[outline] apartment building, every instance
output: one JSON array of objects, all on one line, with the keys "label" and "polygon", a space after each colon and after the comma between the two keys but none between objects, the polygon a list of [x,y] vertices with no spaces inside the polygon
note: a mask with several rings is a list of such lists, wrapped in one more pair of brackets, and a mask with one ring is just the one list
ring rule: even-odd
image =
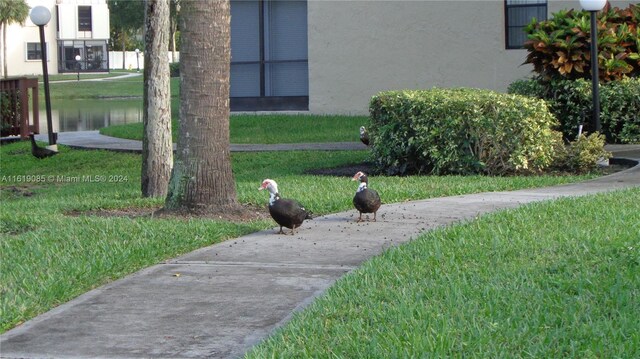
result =
[{"label": "apartment building", "polygon": [[[365,114],[372,95],[385,90],[443,87],[472,87],[504,91],[510,83],[531,74],[532,66],[523,64],[527,54],[522,48],[525,36],[522,30],[531,19],[545,20],[553,13],[563,9],[580,9],[579,0],[300,0],[289,1],[268,0],[231,0],[231,110],[296,110],[320,113]],[[109,35],[108,9],[105,0],[27,0],[31,6],[46,4],[52,12],[52,20],[46,28],[51,72],[76,71],[75,55],[81,55],[83,71],[107,71],[107,43]],[[10,26],[9,74],[39,74],[37,28],[27,20],[25,27]],[[613,6],[625,7],[633,1],[610,1]]]},{"label": "apartment building", "polygon": [[[27,4],[32,8],[36,6],[45,6],[51,13],[51,21],[44,27],[49,74],[81,71],[86,72],[108,71],[108,57],[107,46],[109,39],[109,11],[105,0],[27,0]],[[22,27],[19,23],[8,26],[7,46],[8,76],[33,75],[42,74],[42,52],[38,28],[28,17]],[[78,55],[79,61],[75,60]]]},{"label": "apartment building", "polygon": [[[232,53],[231,76],[231,108],[247,110],[306,110],[317,113],[366,114],[370,97],[381,91],[439,87],[471,87],[505,91],[510,83],[531,74],[532,66],[523,64],[528,53],[522,48],[526,37],[522,29],[533,19],[545,20],[561,9],[581,9],[579,0],[380,0],[237,1],[231,0],[231,41]],[[610,1],[613,6],[626,7],[632,1]]]}]

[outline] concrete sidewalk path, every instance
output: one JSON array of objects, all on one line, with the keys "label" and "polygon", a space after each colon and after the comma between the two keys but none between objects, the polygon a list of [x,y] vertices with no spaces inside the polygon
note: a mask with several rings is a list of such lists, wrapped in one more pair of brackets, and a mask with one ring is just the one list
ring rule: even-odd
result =
[{"label": "concrete sidewalk path", "polygon": [[[275,229],[258,232],[204,248],[166,262],[153,266],[89,292],[9,331],[0,337],[1,358],[238,358],[290,319],[292,313],[305,307],[339,278],[386,249],[406,242],[427,231],[503,209],[514,208],[528,203],[572,196],[579,196],[633,187],[640,187],[640,164],[630,169],[583,183],[508,192],[493,192],[383,205],[378,214],[378,222],[355,223],[357,215],[355,210],[324,216],[305,222],[295,236],[275,234]],[[640,152],[631,151],[632,158],[640,159]]]},{"label": "concrete sidewalk path", "polygon": [[[90,131],[62,132],[58,133],[58,143],[64,145],[74,148],[81,149],[109,150],[123,152],[142,152],[142,142],[137,140],[132,140],[113,137],[102,135],[96,130]],[[335,142],[333,143],[302,143],[280,144],[231,144],[231,152],[266,151],[309,150],[363,150],[368,148],[360,142]],[[614,157],[631,158],[640,158],[640,145],[607,145],[606,149],[614,153]],[[47,142],[49,136],[45,133],[36,135],[36,140]]]},{"label": "concrete sidewalk path", "polygon": [[[58,143],[74,148],[83,149],[98,149],[125,152],[142,152],[142,141],[124,139],[107,136],[101,134],[97,131],[91,131],[64,132],[58,133]],[[303,143],[281,144],[231,144],[231,152],[277,151],[296,150],[363,150],[368,148],[360,142],[336,142],[334,143]],[[37,140],[47,142],[48,138],[47,134],[40,134],[35,136]]]},{"label": "concrete sidewalk path", "polygon": [[[53,80],[49,83],[57,83],[80,82],[87,82],[106,81],[119,80],[134,77],[138,77],[144,74],[140,72],[134,73],[124,73],[120,75],[108,77],[88,78],[82,78],[79,80],[75,77],[76,73],[68,73],[70,79],[62,80]],[[39,83],[43,83],[41,80]],[[84,75],[86,73],[81,73]],[[70,76],[74,76],[73,78]]]}]

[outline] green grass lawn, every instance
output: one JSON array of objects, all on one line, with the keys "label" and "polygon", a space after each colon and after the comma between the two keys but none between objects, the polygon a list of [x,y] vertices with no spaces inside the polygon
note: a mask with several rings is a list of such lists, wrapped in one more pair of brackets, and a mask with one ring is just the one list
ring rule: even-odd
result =
[{"label": "green grass lawn", "polygon": [[[618,192],[535,204],[482,217],[478,220],[432,231],[407,244],[384,253],[338,281],[329,291],[249,354],[248,358],[385,357],[527,357],[628,358],[640,356],[640,215],[640,188]],[[108,209],[155,208],[162,206],[163,200],[140,197],[140,154],[74,150],[59,145],[61,154],[39,161],[30,155],[28,142],[0,146],[0,333],[89,290],[169,258],[254,231],[274,227],[272,220],[241,223],[215,220],[89,215],[87,211]],[[268,196],[256,189],[266,176],[277,180],[283,195],[297,199],[318,215],[351,209],[354,185],[347,177],[311,176],[307,170],[367,162],[368,151],[295,151],[231,154],[238,198],[243,204],[265,206]],[[531,176],[521,177],[443,176],[371,177],[370,182],[386,203],[453,195],[548,186],[593,178],[596,174],[581,176]],[[232,143],[269,143],[357,141],[357,128],[368,121],[366,117],[266,116],[237,115],[231,118]],[[101,96],[142,96],[141,78],[101,83]],[[63,98],[95,96],[95,84],[86,87],[56,84]],[[124,136],[141,136],[141,126],[122,129]]]},{"label": "green grass lawn", "polygon": [[[162,205],[162,200],[140,198],[140,154],[74,150],[60,145],[60,155],[39,161],[30,155],[28,142],[0,146],[0,185],[2,205],[0,209],[0,273],[3,280],[0,284],[2,319],[0,330],[4,331],[102,284],[161,261],[198,248],[262,229],[274,227],[273,221],[238,223],[200,219],[178,220],[143,217],[100,217],[81,214],[89,210],[157,207]],[[287,152],[233,153],[232,158],[238,198],[243,204],[266,205],[267,196],[256,189],[265,177],[278,180],[282,194],[299,200],[318,215],[351,209],[354,186],[348,177],[312,176],[305,173],[310,169],[325,168],[364,162],[369,154],[365,151],[294,151]],[[387,203],[440,196],[544,186],[583,180],[592,176],[543,176],[496,178],[483,176],[401,177],[376,176],[370,180]]]},{"label": "green grass lawn", "polygon": [[[323,142],[346,142],[359,141],[359,126],[368,126],[369,120],[367,116],[317,115],[254,114],[232,114],[230,121],[230,134],[232,143],[243,144],[260,144]],[[51,99],[59,101],[77,100],[81,99],[92,100],[106,98],[116,99],[136,97],[142,99],[143,91],[143,76],[95,82],[51,82]],[[108,136],[138,140],[142,140],[143,132],[142,122],[112,126],[100,129],[101,133]],[[175,142],[177,141],[178,127],[177,122],[179,111],[179,78],[171,78],[172,133]],[[69,75],[56,75],[55,79],[70,79]],[[118,76],[127,72],[114,72],[108,76]],[[41,107],[44,107],[44,96],[40,96]]]},{"label": "green grass lawn", "polygon": [[612,193],[526,205],[518,209],[487,215],[475,221],[430,232],[409,243],[387,251],[341,279],[321,297],[268,340],[255,348],[246,358],[558,358],[640,358],[640,210],[640,188]]},{"label": "green grass lawn", "polygon": [[[230,118],[230,135],[231,143],[238,144],[267,144],[290,143],[329,142],[350,142],[359,141],[359,126],[368,126],[369,118],[365,116],[317,115],[297,115],[275,114],[262,115],[248,114],[232,114]],[[142,140],[143,134],[143,123],[133,123],[131,124],[116,125],[100,129],[100,133],[108,136],[138,140]],[[173,142],[177,142],[178,130],[177,120],[173,120],[172,125]]]},{"label": "green grass lawn", "polygon": [[[58,99],[93,99],[108,98],[131,97],[137,97],[142,99],[143,91],[143,87],[142,76],[130,78],[108,80],[97,82],[98,81],[84,82],[72,82],[50,83],[50,97],[52,101]],[[172,97],[178,97],[178,85],[173,85],[178,82],[172,78]],[[99,87],[99,91],[95,90]]]},{"label": "green grass lawn", "polygon": [[[120,71],[112,71],[107,73],[86,73],[80,72],[80,80],[95,79],[102,79],[121,76],[132,72]],[[77,73],[71,72],[72,73],[56,74],[49,74],[49,80],[52,85],[57,81],[77,80]],[[37,76],[39,82],[43,82],[43,78],[42,74]]]},{"label": "green grass lawn", "polygon": [[[143,76],[138,76],[119,79],[119,78],[100,81],[84,81],[56,82],[56,80],[71,80],[75,79],[75,74],[73,75],[52,75],[50,78],[50,97],[52,101],[59,99],[92,99],[111,98],[134,97],[142,99],[143,93]],[[81,78],[88,78],[113,77],[120,76],[128,72],[112,72],[108,74],[81,74]],[[171,97],[177,99],[179,96],[179,78],[171,78],[170,84],[171,88]],[[39,91],[40,95],[39,97],[40,107],[44,108],[44,91],[43,84],[40,84]],[[42,81],[41,76],[38,80]]]}]

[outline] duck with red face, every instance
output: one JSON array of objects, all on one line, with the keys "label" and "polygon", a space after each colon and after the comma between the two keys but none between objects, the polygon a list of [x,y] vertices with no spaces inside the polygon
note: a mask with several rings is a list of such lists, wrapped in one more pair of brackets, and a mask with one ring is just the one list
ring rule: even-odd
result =
[{"label": "duck with red face", "polygon": [[353,200],[354,207],[360,212],[360,216],[357,222],[363,221],[362,216],[363,213],[373,213],[373,221],[376,222],[376,214],[381,205],[381,200],[379,194],[375,190],[368,188],[368,176],[363,172],[358,172],[352,177],[352,181],[359,181],[360,183]]},{"label": "duck with red face", "polygon": [[268,206],[270,215],[280,227],[278,234],[285,234],[282,228],[285,227],[291,229],[291,234],[294,234],[296,228],[300,227],[304,220],[308,219],[312,219],[312,213],[308,211],[298,202],[292,199],[285,199],[280,197],[277,183],[271,179],[265,179],[258,190],[262,190],[266,189],[270,194],[269,206]]}]

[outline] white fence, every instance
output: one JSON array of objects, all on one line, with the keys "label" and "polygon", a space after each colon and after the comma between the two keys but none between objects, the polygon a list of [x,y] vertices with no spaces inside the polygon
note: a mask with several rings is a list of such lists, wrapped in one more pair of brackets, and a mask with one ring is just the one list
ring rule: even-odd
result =
[{"label": "white fence", "polygon": [[[124,54],[124,69],[132,70],[144,68],[144,54],[145,53],[141,52],[137,55],[135,51],[126,51]],[[109,69],[123,69],[123,51],[109,51]],[[179,62],[179,52],[175,52],[175,61],[174,61],[172,52],[168,50],[167,54],[169,62]]]}]

